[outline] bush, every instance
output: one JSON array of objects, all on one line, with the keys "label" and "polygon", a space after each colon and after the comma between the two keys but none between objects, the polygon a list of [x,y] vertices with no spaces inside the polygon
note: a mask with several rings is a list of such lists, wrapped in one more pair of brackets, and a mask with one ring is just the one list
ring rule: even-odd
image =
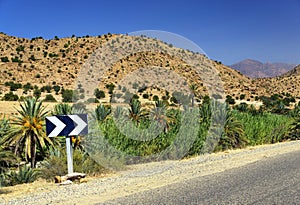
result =
[{"label": "bush", "polygon": [[18,52],[26,50],[25,49],[25,47],[21,45],[17,47],[16,50]]},{"label": "bush", "polygon": [[43,86],[41,89],[41,92],[43,92],[47,91],[47,93],[51,93],[52,87],[49,85],[45,85],[47,86]]},{"label": "bush", "polygon": [[73,90],[69,90],[67,89],[63,91],[62,96],[62,101],[65,102],[72,102],[73,100]]},{"label": "bush", "polygon": [[[159,101],[159,97],[156,95],[153,96],[153,101]],[[176,98],[175,97],[175,99],[176,99]]]},{"label": "bush", "polygon": [[89,103],[99,103],[99,100],[96,98],[90,98],[86,101]]},{"label": "bush", "polygon": [[25,165],[20,167],[19,167],[18,171],[11,171],[7,173],[2,175],[2,180],[1,180],[4,186],[13,186],[18,184],[29,183],[33,182],[40,176],[40,172],[38,170],[30,168]]},{"label": "bush", "polygon": [[95,88],[94,95],[95,95],[97,99],[105,98],[105,94],[104,91],[100,90],[97,88],[96,90]]},{"label": "bush", "polygon": [[54,85],[53,87],[53,91],[54,90],[56,95],[58,95],[58,94],[60,90],[60,86],[56,85]]},{"label": "bush", "polygon": [[17,57],[13,58],[11,58],[12,63],[13,62],[22,63],[22,61]]},{"label": "bush", "polygon": [[109,94],[112,94],[115,87],[116,86],[112,83],[108,85],[106,85],[107,90],[108,88]]},{"label": "bush", "polygon": [[32,55],[27,59],[30,60],[35,61],[36,59],[34,55]]},{"label": "bush", "polygon": [[8,57],[1,57],[1,62],[9,62],[9,61]]},{"label": "bush", "polygon": [[44,101],[47,102],[58,102],[56,100],[51,94],[47,94],[45,97]]},{"label": "bush", "polygon": [[226,100],[225,100],[228,104],[232,105],[235,104],[235,101],[231,96],[227,95],[226,98]]},{"label": "bush", "polygon": [[23,84],[23,89],[29,91],[27,90],[32,90],[33,88],[33,87],[29,82],[27,83],[24,85]]},{"label": "bush", "polygon": [[10,87],[10,91],[16,91],[18,89],[22,88],[22,84],[18,83],[15,83],[12,81],[8,82],[6,82],[5,85],[6,86]]},{"label": "bush", "polygon": [[144,93],[143,96],[144,99],[148,99],[149,97],[150,96],[146,93]]},{"label": "bush", "polygon": [[241,99],[239,100],[241,100],[245,99],[245,94],[241,94],[239,98]]},{"label": "bush", "polygon": [[[67,164],[66,153],[65,148],[60,148],[50,151],[49,157],[42,162],[42,169],[43,175],[42,177],[48,180],[52,179],[56,176],[62,176],[66,174],[67,174]],[[98,164],[92,159],[89,156],[86,152],[78,149],[74,149],[73,152],[73,168],[75,172],[80,172],[85,173],[89,175],[96,175],[104,172],[104,168],[100,165]]]},{"label": "bush", "polygon": [[3,98],[4,101],[17,101],[19,99],[18,95],[14,94],[11,90],[10,92],[5,94]]},{"label": "bush", "polygon": [[35,88],[33,92],[33,94],[35,98],[39,98],[41,95],[41,90],[39,88]]}]

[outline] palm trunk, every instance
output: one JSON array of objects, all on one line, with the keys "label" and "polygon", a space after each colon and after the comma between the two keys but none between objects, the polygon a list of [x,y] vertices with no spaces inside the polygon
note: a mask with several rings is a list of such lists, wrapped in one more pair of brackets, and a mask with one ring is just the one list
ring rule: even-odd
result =
[{"label": "palm trunk", "polygon": [[36,139],[33,135],[32,137],[32,141],[31,150],[31,168],[35,168],[36,164]]},{"label": "palm trunk", "polygon": [[194,99],[195,95],[193,93],[192,98],[192,107],[194,107]]}]

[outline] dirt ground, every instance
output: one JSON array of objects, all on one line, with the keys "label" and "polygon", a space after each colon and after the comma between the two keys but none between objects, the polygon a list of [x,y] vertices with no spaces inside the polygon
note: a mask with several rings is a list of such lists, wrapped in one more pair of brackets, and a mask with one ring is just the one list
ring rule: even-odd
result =
[{"label": "dirt ground", "polygon": [[[17,109],[19,109],[19,102],[15,101],[0,101],[0,118],[4,116],[8,117],[12,115],[17,114]],[[52,110],[56,103],[44,102],[43,105],[47,107],[47,109]]]}]

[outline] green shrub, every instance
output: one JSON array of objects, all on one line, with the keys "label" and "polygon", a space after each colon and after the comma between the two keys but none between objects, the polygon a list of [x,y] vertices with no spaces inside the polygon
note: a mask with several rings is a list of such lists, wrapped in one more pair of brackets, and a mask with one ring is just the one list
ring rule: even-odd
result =
[{"label": "green shrub", "polygon": [[144,92],[143,97],[144,99],[148,99],[149,98],[149,94],[145,93]]},{"label": "green shrub", "polygon": [[24,166],[20,166],[18,170],[16,171],[11,171],[1,176],[3,177],[2,180],[4,181],[4,185],[7,186],[13,186],[18,184],[29,183],[34,182],[40,175],[40,171],[36,169],[33,169],[25,165]]},{"label": "green shrub", "polygon": [[24,91],[26,90],[29,91],[27,90],[32,90],[33,88],[33,87],[29,82],[24,85],[23,86]]},{"label": "green shrub", "polygon": [[109,94],[112,94],[115,87],[115,86],[112,82],[111,84],[107,84],[106,87],[108,90]]},{"label": "green shrub", "polygon": [[67,89],[63,91],[62,96],[62,102],[72,102],[73,100],[73,94],[74,94],[73,90],[69,90]]},{"label": "green shrub", "polygon": [[8,57],[1,57],[1,62],[9,62],[9,61]]},{"label": "green shrub", "polygon": [[99,103],[99,100],[96,98],[90,98],[86,101],[89,103]]},{"label": "green shrub", "polygon": [[10,82],[5,82],[5,86],[6,86],[10,87],[10,91],[16,91],[18,89],[22,88],[22,84],[18,83],[14,83],[13,81],[8,81]]},{"label": "green shrub", "polygon": [[35,61],[36,59],[34,55],[31,55],[28,59],[28,60]]},{"label": "green shrub", "polygon": [[94,96],[95,95],[97,99],[105,98],[105,94],[104,91],[100,90],[97,88],[96,88],[94,92]]},{"label": "green shrub", "polygon": [[35,98],[39,98],[41,95],[41,90],[39,88],[35,88],[33,92],[33,94]]},{"label": "green shrub", "polygon": [[[48,180],[52,180],[56,176],[62,176],[67,174],[67,161],[66,152],[65,148],[58,148],[50,151],[48,158],[47,158],[42,162],[42,166],[41,170],[43,173],[42,177]],[[98,164],[92,159],[89,156],[86,152],[78,149],[74,149],[73,152],[73,166],[74,172],[78,172],[85,173],[89,175],[95,175],[103,173],[105,170],[102,166]]]},{"label": "green shrub", "polygon": [[43,92],[47,91],[47,93],[51,93],[52,87],[50,85],[46,85],[46,86],[41,87],[41,92]]},{"label": "green shrub", "polygon": [[17,47],[16,50],[18,52],[26,50],[24,49],[26,48],[22,45],[21,45]]},{"label": "green shrub", "polygon": [[17,101],[19,98],[17,94],[14,94],[11,90],[10,92],[5,94],[3,98],[4,101]]},{"label": "green shrub", "polygon": [[[156,95],[153,96],[153,101],[159,101],[159,97]],[[175,97],[175,99],[176,99],[176,98]]]},{"label": "green shrub", "polygon": [[56,95],[58,95],[58,94],[60,90],[60,86],[56,85],[54,85],[53,87],[53,91],[54,90]]},{"label": "green shrub", "polygon": [[45,97],[44,101],[47,102],[58,102],[56,100],[51,94],[47,94]]},{"label": "green shrub", "polygon": [[17,57],[11,58],[11,61],[14,62],[18,63],[22,63],[22,61]]},{"label": "green shrub", "polygon": [[232,105],[235,104],[235,101],[231,96],[227,95],[226,98],[226,100],[225,100],[228,104]]}]

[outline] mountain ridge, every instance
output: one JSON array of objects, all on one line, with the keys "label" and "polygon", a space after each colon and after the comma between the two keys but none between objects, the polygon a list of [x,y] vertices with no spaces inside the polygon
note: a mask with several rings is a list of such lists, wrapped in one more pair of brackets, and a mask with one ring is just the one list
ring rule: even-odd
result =
[{"label": "mountain ridge", "polygon": [[297,66],[296,64],[292,64],[277,62],[273,62],[275,63],[268,62],[264,63],[257,60],[251,59],[246,59],[229,66],[232,68],[239,71],[243,74],[248,76],[252,78],[257,78],[274,77],[282,75],[286,73],[291,70]]}]

